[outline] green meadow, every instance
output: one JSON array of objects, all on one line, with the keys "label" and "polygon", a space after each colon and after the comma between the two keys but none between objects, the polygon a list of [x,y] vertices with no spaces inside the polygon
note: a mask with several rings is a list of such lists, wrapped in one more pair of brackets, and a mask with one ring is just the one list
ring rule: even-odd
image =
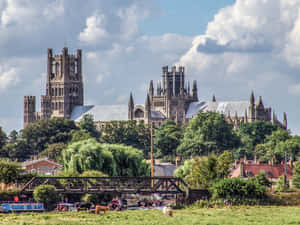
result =
[{"label": "green meadow", "polygon": [[226,224],[237,225],[253,225],[257,224],[264,225],[277,225],[300,224],[300,207],[278,206],[254,206],[256,207],[238,206],[240,207],[220,208],[187,209],[175,210],[173,212],[173,217],[166,217],[163,215],[161,210],[129,210],[118,212],[112,211],[108,211],[106,215],[96,215],[83,212],[78,213],[74,212],[56,213],[58,212],[42,213],[2,214],[0,216],[0,224],[10,225],[25,224],[31,225],[36,224],[40,225],[45,224],[65,225],[70,224],[74,225],[85,224],[102,224],[106,225],[110,224],[123,225],[134,225],[143,224],[156,225],[163,224],[168,225],[172,224],[181,225],[204,224],[209,225],[222,225]]}]

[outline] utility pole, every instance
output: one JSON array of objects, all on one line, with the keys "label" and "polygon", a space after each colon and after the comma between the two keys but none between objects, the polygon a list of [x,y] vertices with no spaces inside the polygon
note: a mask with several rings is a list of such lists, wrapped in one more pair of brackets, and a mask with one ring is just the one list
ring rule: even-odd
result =
[{"label": "utility pole", "polygon": [[287,184],[287,154],[285,150],[284,160],[285,158],[284,172],[284,185],[286,188]]},{"label": "utility pole", "polygon": [[154,164],[153,149],[153,126],[151,122],[151,131],[150,129],[151,137],[151,186],[153,189],[154,185]]}]

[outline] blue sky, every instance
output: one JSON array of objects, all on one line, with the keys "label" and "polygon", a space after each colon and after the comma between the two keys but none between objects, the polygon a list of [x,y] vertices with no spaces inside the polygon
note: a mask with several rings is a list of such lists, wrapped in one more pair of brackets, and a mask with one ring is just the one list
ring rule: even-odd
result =
[{"label": "blue sky", "polygon": [[157,35],[167,33],[176,33],[184,35],[197,35],[201,33],[204,33],[208,22],[212,20],[214,16],[218,11],[220,9],[226,6],[233,4],[235,0],[177,0],[156,0],[156,1],[160,8],[160,15],[154,18],[144,20],[140,22],[140,26],[141,32],[150,35]]},{"label": "blue sky", "polygon": [[300,95],[300,16],[299,12],[300,0],[187,0],[183,1],[165,0],[89,0],[85,1],[63,0],[26,1],[22,0],[1,0],[0,6],[0,125],[8,132],[14,129],[20,130],[23,126],[23,95],[37,95],[37,110],[39,110],[40,95],[45,94],[46,68],[46,58],[47,48],[53,48],[54,54],[59,54],[66,43],[71,54],[79,47],[83,50],[84,98],[86,104],[127,104],[130,92],[132,92],[136,103],[144,103],[150,79],[158,82],[161,76],[161,68],[166,65],[171,66],[175,64],[185,66],[187,79],[198,79],[198,93],[200,101],[209,101],[214,93],[218,101],[248,100],[252,90],[257,98],[262,95],[265,106],[273,108],[281,121],[283,112],[287,112],[289,127],[293,133],[300,134],[300,108],[298,103]]}]

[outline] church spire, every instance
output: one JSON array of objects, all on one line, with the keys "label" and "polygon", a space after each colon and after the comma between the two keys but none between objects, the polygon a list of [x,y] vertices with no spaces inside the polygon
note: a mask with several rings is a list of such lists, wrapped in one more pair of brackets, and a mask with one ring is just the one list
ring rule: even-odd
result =
[{"label": "church spire", "polygon": [[263,106],[263,104],[262,97],[260,95],[259,98],[258,106]]},{"label": "church spire", "polygon": [[194,101],[198,101],[198,95],[197,91],[198,93],[197,86],[197,82],[195,79],[193,82],[193,90],[192,88],[193,99]]},{"label": "church spire", "polygon": [[255,104],[255,100],[254,93],[253,90],[250,97],[250,104],[253,105]]},{"label": "church spire", "polygon": [[128,118],[129,120],[133,120],[134,103],[132,93],[130,93],[130,96],[128,104]]},{"label": "church spire", "polygon": [[212,102],[216,102],[216,98],[214,94],[213,93]]},{"label": "church spire", "polygon": [[288,126],[287,121],[287,115],[284,111],[283,120],[283,126],[286,130],[287,128],[287,124]]},{"label": "church spire", "polygon": [[151,97],[152,98],[154,94],[154,90],[153,81],[152,79],[150,82],[149,90],[149,94]]}]

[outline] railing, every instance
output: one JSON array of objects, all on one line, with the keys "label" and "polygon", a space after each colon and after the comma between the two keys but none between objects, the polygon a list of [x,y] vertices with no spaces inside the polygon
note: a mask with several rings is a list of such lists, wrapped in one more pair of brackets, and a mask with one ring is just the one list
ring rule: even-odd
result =
[{"label": "railing", "polygon": [[55,186],[56,192],[61,193],[98,193],[109,192],[132,193],[171,193],[169,194],[186,193],[188,189],[187,185],[181,178],[167,177],[100,177],[35,177],[28,181],[21,190],[21,193],[32,193],[36,187],[43,184],[47,184]]}]

